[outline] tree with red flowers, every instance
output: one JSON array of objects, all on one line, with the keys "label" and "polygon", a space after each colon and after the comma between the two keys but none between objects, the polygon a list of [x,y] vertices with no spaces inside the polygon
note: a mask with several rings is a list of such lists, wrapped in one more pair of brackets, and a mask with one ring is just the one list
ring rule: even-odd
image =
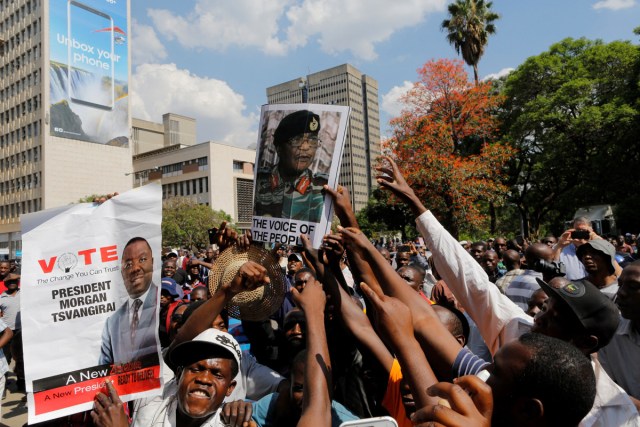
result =
[{"label": "tree with red flowers", "polygon": [[387,144],[417,195],[434,212],[456,238],[461,230],[475,230],[482,227],[486,219],[481,207],[482,202],[500,204],[507,193],[507,188],[503,183],[506,162],[516,153],[509,145],[498,140],[498,125],[496,114],[502,102],[502,97],[493,91],[490,82],[482,82],[477,85],[470,81],[462,61],[441,59],[428,61],[418,72],[420,78],[402,100],[405,106],[401,116],[390,121],[394,134]]}]

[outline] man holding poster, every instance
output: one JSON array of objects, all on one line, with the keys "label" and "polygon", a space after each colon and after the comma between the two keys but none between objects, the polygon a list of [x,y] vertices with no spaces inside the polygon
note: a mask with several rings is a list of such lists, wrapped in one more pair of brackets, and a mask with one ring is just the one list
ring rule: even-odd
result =
[{"label": "man holding poster", "polygon": [[284,105],[271,104],[263,107],[262,111],[256,161],[257,168],[254,192],[254,213],[252,230],[254,241],[299,245],[299,234],[309,234],[314,246],[319,247],[321,237],[330,225],[331,211],[331,199],[324,196],[323,189],[325,185],[336,187],[350,107],[332,105],[298,104]]},{"label": "man holding poster", "polygon": [[157,286],[152,283],[153,267],[153,258],[151,248],[145,238],[135,237],[126,244],[122,254],[122,260],[121,273],[129,298],[106,322],[103,330],[101,354],[99,364],[125,363],[140,359],[144,356],[153,355],[157,358],[157,345],[155,337],[158,328],[156,320],[157,294]]}]

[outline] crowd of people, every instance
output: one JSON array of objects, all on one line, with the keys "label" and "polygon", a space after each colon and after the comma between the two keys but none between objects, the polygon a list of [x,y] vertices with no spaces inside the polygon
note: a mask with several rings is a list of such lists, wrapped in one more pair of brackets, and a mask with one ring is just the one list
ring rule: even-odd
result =
[{"label": "crowd of people", "polygon": [[[122,404],[114,385],[107,383],[108,393],[97,393],[92,412],[49,422],[44,425],[151,426],[339,426],[345,422],[388,415],[400,426],[640,426],[640,264],[635,236],[597,236],[587,218],[578,218],[560,237],[547,236],[536,242],[500,237],[478,242],[456,241],[420,201],[392,159],[385,158],[379,170],[378,184],[408,205],[414,214],[421,239],[406,243],[373,241],[360,230],[345,187],[323,189],[332,200],[340,224],[335,233],[325,235],[321,249],[314,249],[303,234],[301,249],[277,244],[262,264],[249,259],[236,266],[236,274],[218,276],[213,287],[213,271],[222,264],[224,249],[246,250],[253,242],[248,234],[240,235],[223,224],[215,234],[215,244],[198,254],[169,249],[163,256],[158,332],[165,364],[162,395]],[[282,279],[282,301],[265,319],[235,319],[228,310],[235,298],[271,284]],[[6,263],[0,263],[0,274],[8,289],[0,297],[4,317],[0,321],[0,347],[14,349],[19,330],[13,300],[20,291]],[[281,268],[279,279],[269,272]]]}]

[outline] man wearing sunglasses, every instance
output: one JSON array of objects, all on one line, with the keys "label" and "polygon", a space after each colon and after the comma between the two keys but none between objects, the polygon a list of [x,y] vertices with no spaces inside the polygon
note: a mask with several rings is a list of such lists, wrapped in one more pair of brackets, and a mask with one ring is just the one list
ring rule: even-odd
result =
[{"label": "man wearing sunglasses", "polygon": [[324,202],[324,197],[322,193],[323,186],[328,183],[328,175],[320,173],[313,173],[312,168],[316,153],[321,142],[319,138],[321,127],[320,116],[307,110],[301,110],[290,114],[284,117],[274,132],[273,141],[278,157],[278,161],[270,171],[259,172],[257,178],[257,190],[255,208],[255,214],[259,216],[268,216],[305,221],[319,222]]}]

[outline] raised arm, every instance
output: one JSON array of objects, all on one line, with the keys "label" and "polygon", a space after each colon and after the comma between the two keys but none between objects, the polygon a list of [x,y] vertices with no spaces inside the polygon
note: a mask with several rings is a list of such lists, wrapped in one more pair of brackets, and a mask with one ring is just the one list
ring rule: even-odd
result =
[{"label": "raised arm", "polygon": [[309,427],[316,426],[327,427],[331,426],[331,366],[324,323],[324,311],[326,303],[326,297],[319,282],[314,281],[307,283],[303,292],[299,294],[296,289],[292,289],[293,298],[297,306],[303,310],[307,325],[307,357],[304,372],[304,395],[302,415],[297,425],[301,427]]},{"label": "raised arm", "polygon": [[429,404],[436,404],[437,400],[427,395],[427,389],[438,382],[420,346],[414,337],[411,315],[408,307],[398,300],[375,292],[364,283],[360,285],[376,312],[378,329],[391,344],[402,369],[403,377],[408,383],[416,403],[416,407],[420,408]]},{"label": "raised arm", "polygon": [[382,287],[381,291],[375,291],[379,294],[384,293],[399,300],[409,308],[412,316],[414,333],[424,352],[430,355],[430,363],[441,379],[450,379],[452,366],[458,353],[462,347],[441,322],[429,303],[424,300],[412,289],[406,283],[360,231],[349,228],[339,230],[347,246],[366,260]]},{"label": "raised arm", "polygon": [[382,187],[391,191],[408,204],[417,216],[417,227],[431,251],[438,272],[457,299],[477,325],[492,355],[505,343],[518,336],[532,325],[531,319],[493,284],[489,280],[483,269],[419,201],[403,177],[397,165],[391,158],[387,158],[388,167],[377,168],[380,174],[378,181]]},{"label": "raised arm", "polygon": [[[214,295],[201,306],[195,310],[182,327],[169,347],[166,354],[170,353],[172,348],[183,342],[191,340],[200,333],[209,328],[210,326],[223,309],[227,302],[240,292],[253,290],[269,282],[270,280],[264,267],[252,261],[248,261],[242,265],[230,283],[224,284],[218,289]],[[174,368],[166,359],[165,361],[170,367]]]}]

